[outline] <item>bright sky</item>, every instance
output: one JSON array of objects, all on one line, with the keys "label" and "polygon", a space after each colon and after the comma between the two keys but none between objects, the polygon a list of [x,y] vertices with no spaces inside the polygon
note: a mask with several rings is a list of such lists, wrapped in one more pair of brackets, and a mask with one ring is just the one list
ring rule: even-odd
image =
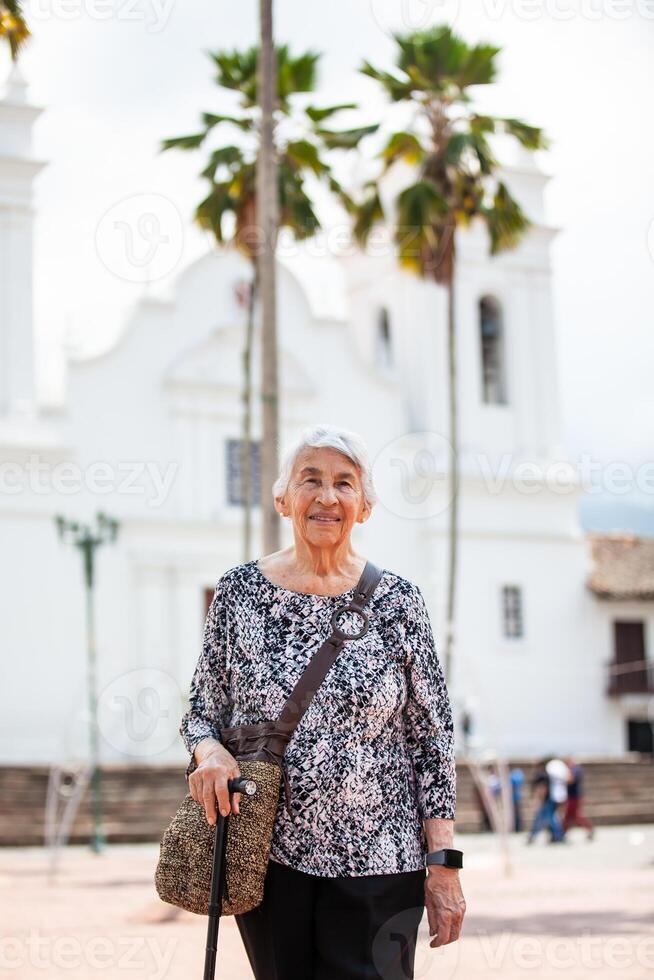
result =
[{"label": "bright sky", "polygon": [[[484,93],[483,108],[542,126],[554,144],[542,165],[553,177],[545,193],[549,222],[562,229],[553,247],[554,298],[566,444],[573,460],[585,452],[607,464],[626,462],[642,484],[636,496],[654,533],[654,320],[654,128],[651,124],[651,95],[654,90],[654,0],[489,0],[465,4],[452,0],[332,0],[328,5],[286,0],[277,3],[276,35],[296,52],[309,48],[322,52],[318,104],[358,100],[371,122],[384,111],[374,83],[355,71],[363,58],[390,69],[394,46],[389,32],[446,20],[469,41],[489,41],[501,47],[499,82]],[[34,36],[21,62],[34,101],[48,108],[35,128],[35,154],[50,163],[37,183],[36,312],[44,388],[57,397],[61,378],[55,356],[59,340],[68,329],[89,348],[105,345],[145,287],[126,280],[96,248],[96,233],[109,220],[124,216],[120,202],[135,195],[162,195],[156,201],[181,215],[183,231],[171,276],[207,249],[207,241],[188,220],[203,191],[198,154],[157,153],[161,138],[195,131],[200,110],[227,111],[232,107],[219,95],[205,51],[253,44],[257,33],[255,0],[239,4],[203,0],[27,0],[26,11]],[[3,52],[0,75],[5,75],[9,60]]]}]

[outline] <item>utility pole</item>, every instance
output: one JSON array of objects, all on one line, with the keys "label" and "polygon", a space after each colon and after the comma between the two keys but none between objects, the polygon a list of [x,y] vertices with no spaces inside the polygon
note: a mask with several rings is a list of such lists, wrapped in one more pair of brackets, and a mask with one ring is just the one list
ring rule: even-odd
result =
[{"label": "utility pole", "polygon": [[275,262],[279,215],[276,148],[274,135],[275,127],[275,109],[277,105],[277,72],[273,25],[273,0],[259,0],[260,42],[257,71],[257,99],[260,110],[260,128],[256,180],[257,219],[260,229],[257,244],[258,279],[262,314],[262,368],[261,389],[262,409],[260,470],[261,474],[261,491],[262,543],[264,554],[278,550],[280,546],[280,520],[271,497],[270,489],[277,476],[279,433],[278,368],[276,300],[276,273]]},{"label": "utility pole", "polygon": [[100,545],[117,540],[119,522],[99,511],[96,516],[96,527],[70,520],[60,515],[55,517],[58,532],[62,541],[73,544],[82,553],[85,585],[87,657],[87,674],[89,721],[89,745],[93,823],[93,832],[90,845],[93,853],[100,853],[106,843],[103,829],[101,776],[99,766],[99,736],[97,690],[97,662],[95,632],[94,587],[95,554]]}]

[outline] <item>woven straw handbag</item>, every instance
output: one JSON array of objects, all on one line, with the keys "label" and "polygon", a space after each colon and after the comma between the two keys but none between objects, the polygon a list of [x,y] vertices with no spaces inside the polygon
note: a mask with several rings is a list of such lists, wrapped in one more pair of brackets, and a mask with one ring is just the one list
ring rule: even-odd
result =
[{"label": "woven straw handbag", "polygon": [[[257,791],[253,796],[241,795],[238,814],[232,812],[228,818],[224,878],[221,915],[241,914],[259,905],[262,900],[274,824],[283,783],[286,809],[290,817],[290,788],[283,763],[285,749],[296,727],[345,642],[363,636],[368,628],[368,616],[363,608],[371,597],[381,577],[381,572],[372,562],[367,562],[357,585],[352,601],[336,608],[332,617],[332,633],[312,658],[297,682],[277,721],[220,728],[220,741],[236,759],[242,776],[254,781]],[[209,911],[213,853],[217,826],[208,823],[204,807],[187,794],[162,837],[155,878],[157,892],[163,901],[195,913],[207,915]],[[362,621],[359,632],[345,632],[338,626],[342,614],[355,614]]]}]

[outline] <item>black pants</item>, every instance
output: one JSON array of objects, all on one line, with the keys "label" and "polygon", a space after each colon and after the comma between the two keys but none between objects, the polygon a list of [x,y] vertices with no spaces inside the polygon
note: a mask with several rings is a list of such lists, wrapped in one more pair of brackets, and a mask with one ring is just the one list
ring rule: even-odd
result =
[{"label": "black pants", "polygon": [[413,980],[415,951],[418,927],[424,911],[425,870],[388,874],[351,877],[321,877],[308,874],[271,860],[268,864],[262,904],[235,918],[256,980]]}]

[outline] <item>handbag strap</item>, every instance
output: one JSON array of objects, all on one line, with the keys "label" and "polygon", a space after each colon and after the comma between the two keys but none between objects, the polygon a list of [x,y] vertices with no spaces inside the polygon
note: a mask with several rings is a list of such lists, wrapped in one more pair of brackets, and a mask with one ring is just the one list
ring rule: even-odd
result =
[{"label": "handbag strap", "polygon": [[[332,632],[314,655],[298,680],[283,708],[276,725],[283,729],[289,739],[308,707],[312,699],[343,646],[348,640],[357,639],[365,634],[368,628],[368,616],[363,608],[372,596],[382,576],[382,571],[371,562],[367,561],[356,587],[352,600],[334,610],[332,617]],[[338,625],[339,617],[346,612],[357,613],[361,618],[364,624],[358,634],[345,634]]]}]

